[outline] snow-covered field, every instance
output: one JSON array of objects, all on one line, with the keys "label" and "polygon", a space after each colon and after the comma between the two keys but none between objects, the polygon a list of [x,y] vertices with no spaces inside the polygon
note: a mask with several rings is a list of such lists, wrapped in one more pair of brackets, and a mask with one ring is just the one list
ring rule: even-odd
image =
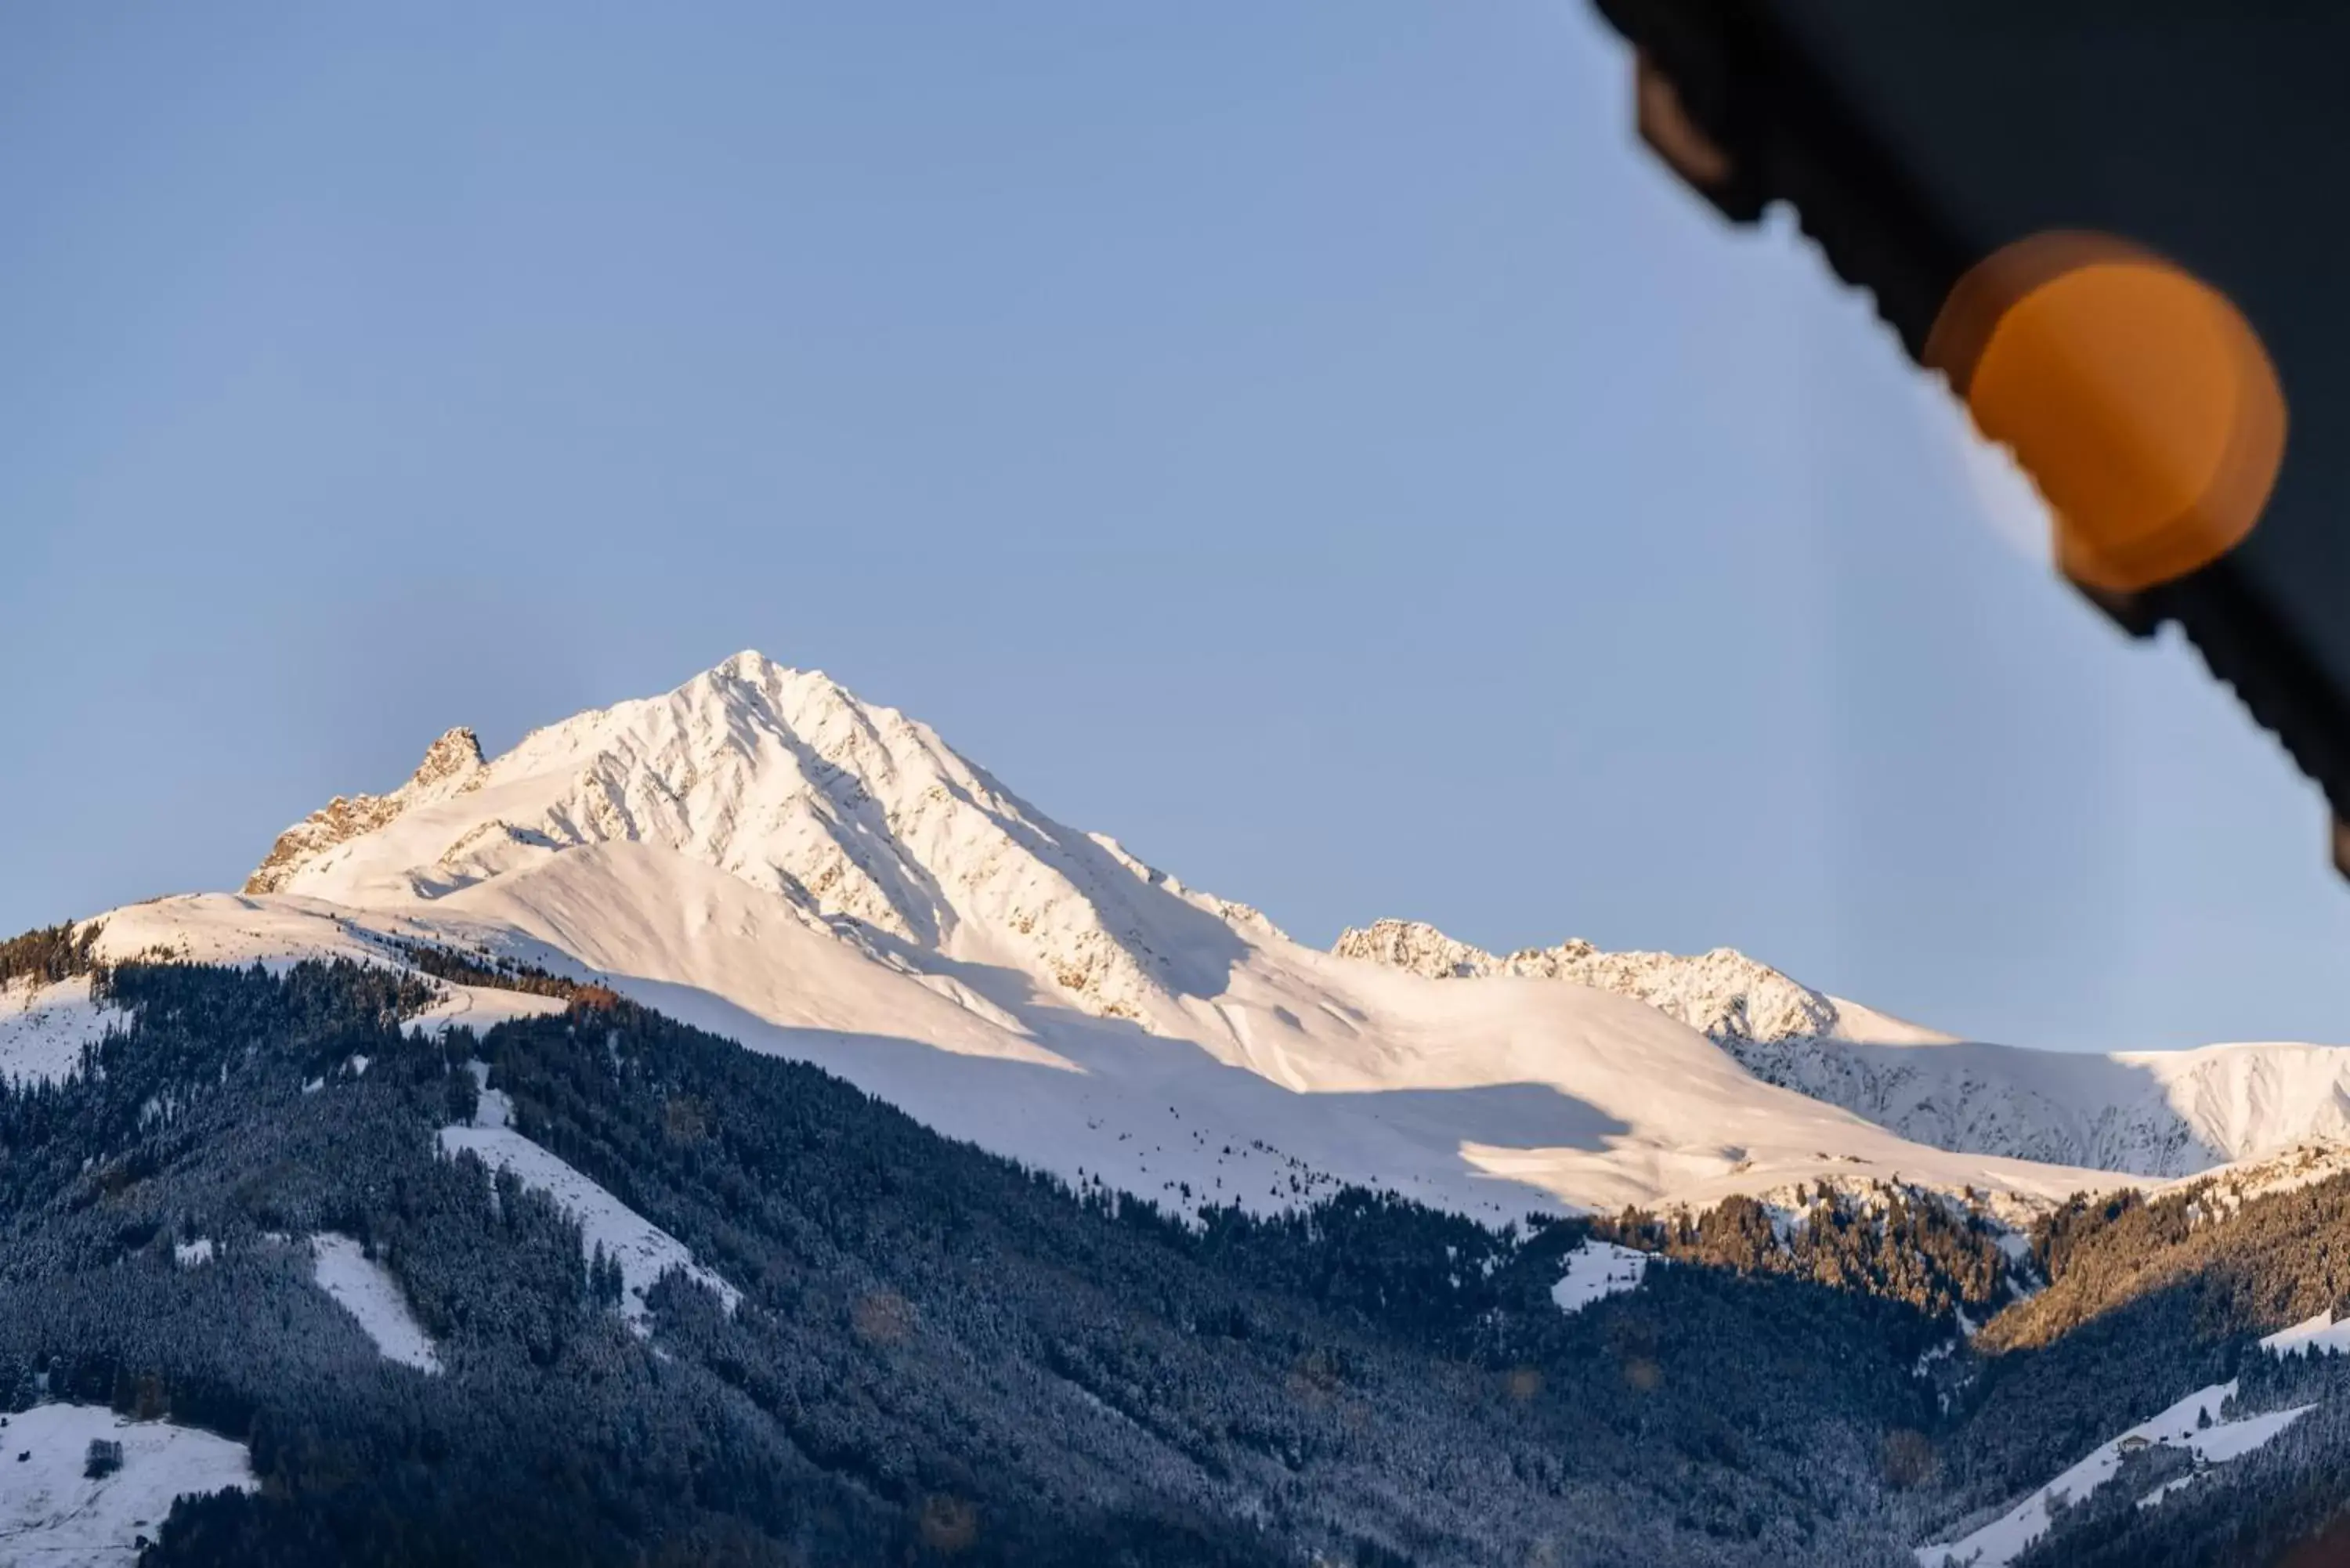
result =
[{"label": "snow-covered field", "polygon": [[452,1153],[471,1149],[494,1169],[509,1169],[527,1187],[547,1192],[582,1228],[582,1247],[591,1254],[597,1246],[619,1261],[624,1282],[623,1311],[632,1324],[641,1324],[647,1314],[644,1294],[671,1266],[680,1268],[717,1294],[731,1312],[741,1297],[735,1286],[695,1262],[690,1250],[673,1236],[629,1209],[606,1189],[508,1126],[509,1107],[503,1094],[485,1090],[476,1125],[445,1127],[439,1135],[442,1148]]},{"label": "snow-covered field", "polygon": [[432,1339],[415,1317],[396,1279],[380,1263],[367,1257],[360,1241],[349,1236],[328,1232],[311,1237],[316,1282],[351,1314],[386,1358],[432,1374],[442,1370]]},{"label": "snow-covered field", "polygon": [[[2113,1479],[2120,1469],[2125,1446],[2160,1445],[2184,1449],[2204,1463],[2222,1463],[2252,1451],[2274,1438],[2310,1408],[2307,1405],[2224,1422],[2219,1418],[2221,1406],[2237,1392],[2233,1380],[2197,1390],[2148,1420],[2116,1435],[1997,1519],[1957,1542],[1916,1548],[1916,1557],[1923,1568],[2004,1568],[2050,1529],[2050,1503],[2061,1498],[2078,1504]],[[2173,1481],[2137,1501],[2153,1507],[2179,1487]]]},{"label": "snow-covered field", "polygon": [[2261,1348],[2278,1357],[2324,1355],[2350,1353],[2350,1319],[2334,1322],[2329,1309],[2260,1340]]},{"label": "snow-covered field", "polygon": [[[151,1541],[176,1496],[251,1489],[255,1485],[244,1446],[208,1432],[159,1422],[129,1422],[105,1407],[51,1403],[9,1416],[0,1434],[0,1568],[90,1568],[134,1563],[140,1534]],[[121,1443],[124,1460],[120,1470],[97,1480],[84,1474],[88,1446],[94,1438]]]},{"label": "snow-covered field", "polygon": [[65,1077],[78,1066],[84,1046],[97,1043],[110,1025],[122,1020],[120,1011],[92,1002],[88,978],[78,977],[47,985],[20,981],[0,987],[0,1080],[57,1081]]},{"label": "snow-covered field", "polygon": [[1571,1314],[1606,1297],[1637,1289],[1648,1268],[1664,1261],[1645,1252],[1598,1241],[1586,1241],[1565,1257],[1566,1272],[1552,1288],[1552,1298],[1561,1309]]}]

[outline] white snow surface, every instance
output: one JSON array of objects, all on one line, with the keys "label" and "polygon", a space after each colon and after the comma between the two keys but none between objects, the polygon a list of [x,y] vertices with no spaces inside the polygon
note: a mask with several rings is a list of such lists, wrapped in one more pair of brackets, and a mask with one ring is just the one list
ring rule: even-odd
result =
[{"label": "white snow surface", "polygon": [[190,1242],[175,1243],[173,1251],[176,1265],[184,1268],[197,1267],[211,1262],[215,1253],[215,1243],[209,1238],[201,1238]]},{"label": "white snow surface", "polygon": [[324,1232],[311,1237],[315,1281],[356,1320],[386,1358],[432,1375],[442,1368],[431,1337],[415,1316],[398,1282],[380,1262],[369,1258],[358,1239],[334,1232]]},{"label": "white snow surface", "polygon": [[2334,1322],[2330,1308],[2287,1328],[2262,1338],[2260,1347],[2278,1357],[2320,1355],[2328,1355],[2350,1352],[2350,1319]]},{"label": "white snow surface", "polygon": [[[1925,1568],[2003,1568],[2050,1529],[2050,1501],[2060,1497],[2081,1503],[2119,1472],[2122,1445],[2135,1437],[2151,1444],[2179,1448],[2210,1463],[2222,1463],[2262,1447],[2313,1407],[2302,1406],[2228,1421],[2219,1419],[2222,1405],[2237,1392],[2233,1380],[2197,1390],[2154,1417],[2120,1433],[1988,1524],[1955,1542],[1917,1547],[1916,1559]],[[2137,1501],[2149,1507],[2165,1494],[2159,1490]],[[2199,1422],[2207,1413],[2213,1425],[2200,1428]]]},{"label": "white snow surface", "polygon": [[1524,949],[1503,957],[1455,940],[1426,923],[1386,919],[1343,932],[1332,950],[1338,956],[1370,960],[1438,980],[1505,975],[1565,981],[1638,999],[1719,1041],[1778,1040],[1834,1034],[1841,1024],[1837,1002],[1734,950],[1720,949],[1694,957],[1656,952],[1607,952],[1579,938],[1550,949]]},{"label": "white snow surface", "polygon": [[2165,1481],[2145,1495],[2137,1500],[2136,1506],[2141,1510],[2158,1507],[2168,1498],[2199,1480],[2200,1472],[2190,1472]]},{"label": "white snow surface", "polygon": [[1442,980],[1511,975],[1565,981],[1640,999],[1704,1033],[1760,1077],[1852,1111],[1904,1137],[1931,1147],[2171,1179],[2265,1155],[2297,1143],[2350,1141],[2350,1048],[2292,1044],[2216,1045],[2191,1051],[2103,1054],[2043,1052],[1960,1040],[1810,989],[1771,967],[1726,948],[1700,955],[1605,952],[1582,940],[1496,956],[1419,922],[1384,920],[1343,934],[1335,951]]},{"label": "white snow surface", "polygon": [[2221,1044],[2178,1052],[2047,1053],[1982,1043],[1808,1039],[1736,1044],[1732,1049],[1759,1076],[1845,1106],[1913,1138],[1940,1147],[2104,1168],[2157,1179],[2183,1177],[2307,1142],[2350,1141],[2350,1048],[2301,1044]]},{"label": "white snow surface", "polygon": [[1552,1299],[1563,1311],[1572,1314],[1601,1299],[1637,1289],[1650,1264],[1661,1262],[1646,1252],[1592,1239],[1584,1242],[1566,1256],[1566,1272],[1552,1287]]},{"label": "white snow surface", "polygon": [[[662,696],[577,715],[484,762],[462,732],[442,737],[410,785],[289,832],[253,883],[276,891],[164,899],[109,914],[100,950],[112,957],[162,944],[191,958],[281,963],[309,953],[391,961],[385,938],[458,943],[602,981],[639,1001],[764,1052],[816,1062],[940,1129],[1076,1180],[1098,1179],[1185,1210],[1234,1200],[1259,1210],[1294,1206],[1352,1180],[1497,1220],[1533,1210],[1707,1202],[1829,1177],[1984,1189],[2030,1205],[2119,1183],[2100,1163],[2136,1167],[2052,1115],[2002,1140],[1955,1133],[1904,1101],[1890,1130],[1828,1085],[1765,1083],[1731,1051],[1810,1045],[1824,1017],[1838,1044],[1935,1061],[1973,1048],[1816,992],[1739,955],[1617,955],[1570,944],[1469,983],[1299,945],[1253,909],[1186,887],[1106,838],[1055,823],[904,714],[859,701],[828,679],[743,653]],[[428,1027],[489,1023],[561,1003],[489,987],[453,987]]]},{"label": "white snow surface", "polygon": [[471,729],[452,729],[432,742],[412,777],[388,795],[338,796],[318,811],[286,830],[242,889],[248,894],[279,891],[298,867],[338,845],[387,825],[411,807],[452,797],[483,783],[483,759],[478,742]]},{"label": "white snow surface", "polygon": [[2230,1164],[2173,1183],[2168,1189],[2188,1196],[2198,1213],[2205,1217],[2223,1217],[2259,1198],[2299,1190],[2350,1170],[2350,1144],[2300,1142],[2285,1149]]},{"label": "white snow surface", "polygon": [[[471,1029],[478,1034],[509,1020],[563,1012],[567,1003],[561,998],[484,986],[467,986],[439,981],[443,994],[441,999],[408,1021],[410,1030],[437,1033],[455,1024]],[[363,1075],[367,1058],[353,1058],[356,1071]]]},{"label": "white snow surface", "polygon": [[623,1279],[623,1312],[632,1324],[642,1327],[649,1313],[644,1294],[671,1267],[679,1267],[718,1295],[730,1313],[739,1303],[740,1293],[732,1283],[695,1262],[689,1248],[668,1232],[635,1212],[607,1189],[562,1159],[513,1129],[510,1105],[504,1095],[492,1089],[482,1094],[482,1112],[472,1126],[447,1126],[439,1134],[442,1148],[451,1153],[471,1149],[494,1169],[511,1169],[525,1186],[547,1192],[581,1227],[583,1251],[590,1255],[598,1245],[619,1262]]},{"label": "white snow surface", "polygon": [[89,978],[84,975],[41,986],[24,981],[0,986],[0,1081],[55,1082],[64,1079],[78,1066],[83,1046],[98,1043],[109,1026],[123,1020],[121,1011],[92,1001]]},{"label": "white snow surface", "polygon": [[[256,1485],[244,1446],[211,1433],[161,1422],[130,1422],[100,1406],[50,1404],[11,1415],[0,1435],[0,1568],[97,1568],[136,1562],[135,1538],[143,1533],[152,1540],[175,1497],[253,1488]],[[122,1444],[122,1469],[95,1481],[83,1475],[88,1445],[96,1438]]]}]

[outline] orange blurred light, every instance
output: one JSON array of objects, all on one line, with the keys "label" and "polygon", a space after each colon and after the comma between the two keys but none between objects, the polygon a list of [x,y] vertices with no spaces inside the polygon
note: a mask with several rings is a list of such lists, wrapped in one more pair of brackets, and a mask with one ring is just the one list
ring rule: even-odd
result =
[{"label": "orange blurred light", "polygon": [[2287,410],[2274,369],[2253,329],[2227,297],[2168,260],[2109,236],[2055,232],[2009,245],[1969,272],[1947,300],[1927,345],[1926,363],[1946,373],[1986,437],[2012,447],[2056,515],[2056,561],[2070,577],[2093,587],[2129,593],[2179,577],[2218,558],[2250,533],[2272,490],[2283,452]]}]

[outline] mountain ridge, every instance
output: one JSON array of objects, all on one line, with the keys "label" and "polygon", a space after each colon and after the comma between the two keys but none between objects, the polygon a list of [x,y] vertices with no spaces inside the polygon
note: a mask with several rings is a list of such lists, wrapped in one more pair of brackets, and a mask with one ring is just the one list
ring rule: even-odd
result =
[{"label": "mountain ridge", "polygon": [[1560,980],[1636,997],[1720,1042],[1804,1038],[1832,1033],[1840,1026],[1841,1012],[1836,1001],[1733,949],[1717,948],[1696,957],[1643,951],[1608,952],[1577,938],[1550,949],[1524,948],[1501,956],[1454,940],[1424,922],[1383,919],[1366,928],[1348,928],[1333,945],[1333,953],[1402,968],[1432,979],[1477,979],[1497,974]]},{"label": "mountain ridge", "polygon": [[[1942,1064],[1965,1060],[1963,1044],[1826,995],[1741,953],[1611,954],[1583,941],[1492,956],[1405,921],[1350,930],[1329,953],[1295,943],[1258,910],[1191,888],[1102,836],[1060,825],[910,716],[747,650],[660,695],[574,714],[485,759],[469,731],[448,731],[399,790],[337,801],[283,834],[239,899],[184,898],[116,912],[105,940],[119,955],[161,946],[237,962],[302,953],[384,958],[387,940],[445,940],[580,971],[755,1050],[816,1061],[938,1127],[1078,1180],[1103,1179],[1187,1210],[1230,1200],[1275,1207],[1352,1181],[1478,1215],[1710,1201],[1828,1179],[1898,1179],[1955,1193],[1972,1187],[2031,1209],[2156,1168],[2174,1175],[2313,1131],[2265,1097],[2224,1134],[2234,1079],[2139,1095],[2144,1129],[2100,1142],[2095,1116],[2061,1095],[2009,1094],[2003,1118],[1951,1119]],[[1817,1065],[1875,1062],[1870,1051],[1912,1065],[1899,1095],[1870,1089],[1889,1076]]]},{"label": "mountain ridge", "polygon": [[1762,1080],[1845,1108],[1904,1137],[1947,1151],[1987,1153],[2037,1162],[2079,1165],[2161,1179],[2182,1179],[2313,1142],[2350,1142],[2350,1049],[2297,1043],[2229,1043],[2183,1050],[2097,1054],[2050,1052],[1959,1039],[1818,992],[1731,948],[1694,955],[1604,951],[1583,940],[1497,955],[1454,940],[1426,923],[1387,919],[1343,933],[1333,951],[1450,981],[1515,976],[1568,981],[1638,998],[1700,1031]]}]

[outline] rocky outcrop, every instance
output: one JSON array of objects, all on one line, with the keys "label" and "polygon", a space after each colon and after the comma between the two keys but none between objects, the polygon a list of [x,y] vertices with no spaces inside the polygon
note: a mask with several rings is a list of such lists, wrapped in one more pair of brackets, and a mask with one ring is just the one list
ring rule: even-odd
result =
[{"label": "rocky outcrop", "polygon": [[284,891],[302,867],[325,851],[386,826],[416,805],[449,798],[480,786],[485,763],[477,737],[470,728],[459,727],[447,731],[429,746],[421,763],[405,784],[389,794],[338,796],[280,835],[266,857],[246,880],[242,890],[248,895]]},{"label": "rocky outcrop", "polygon": [[1460,941],[1424,923],[1388,919],[1344,932],[1333,949],[1336,955],[1378,962],[1434,979],[1467,979],[1500,975],[1560,980],[1641,1000],[1727,1045],[1816,1037],[1833,1033],[1839,1019],[1833,1000],[1733,950],[1719,949],[1694,957],[1656,952],[1607,952],[1578,938],[1548,949],[1523,948],[1504,957]]}]

